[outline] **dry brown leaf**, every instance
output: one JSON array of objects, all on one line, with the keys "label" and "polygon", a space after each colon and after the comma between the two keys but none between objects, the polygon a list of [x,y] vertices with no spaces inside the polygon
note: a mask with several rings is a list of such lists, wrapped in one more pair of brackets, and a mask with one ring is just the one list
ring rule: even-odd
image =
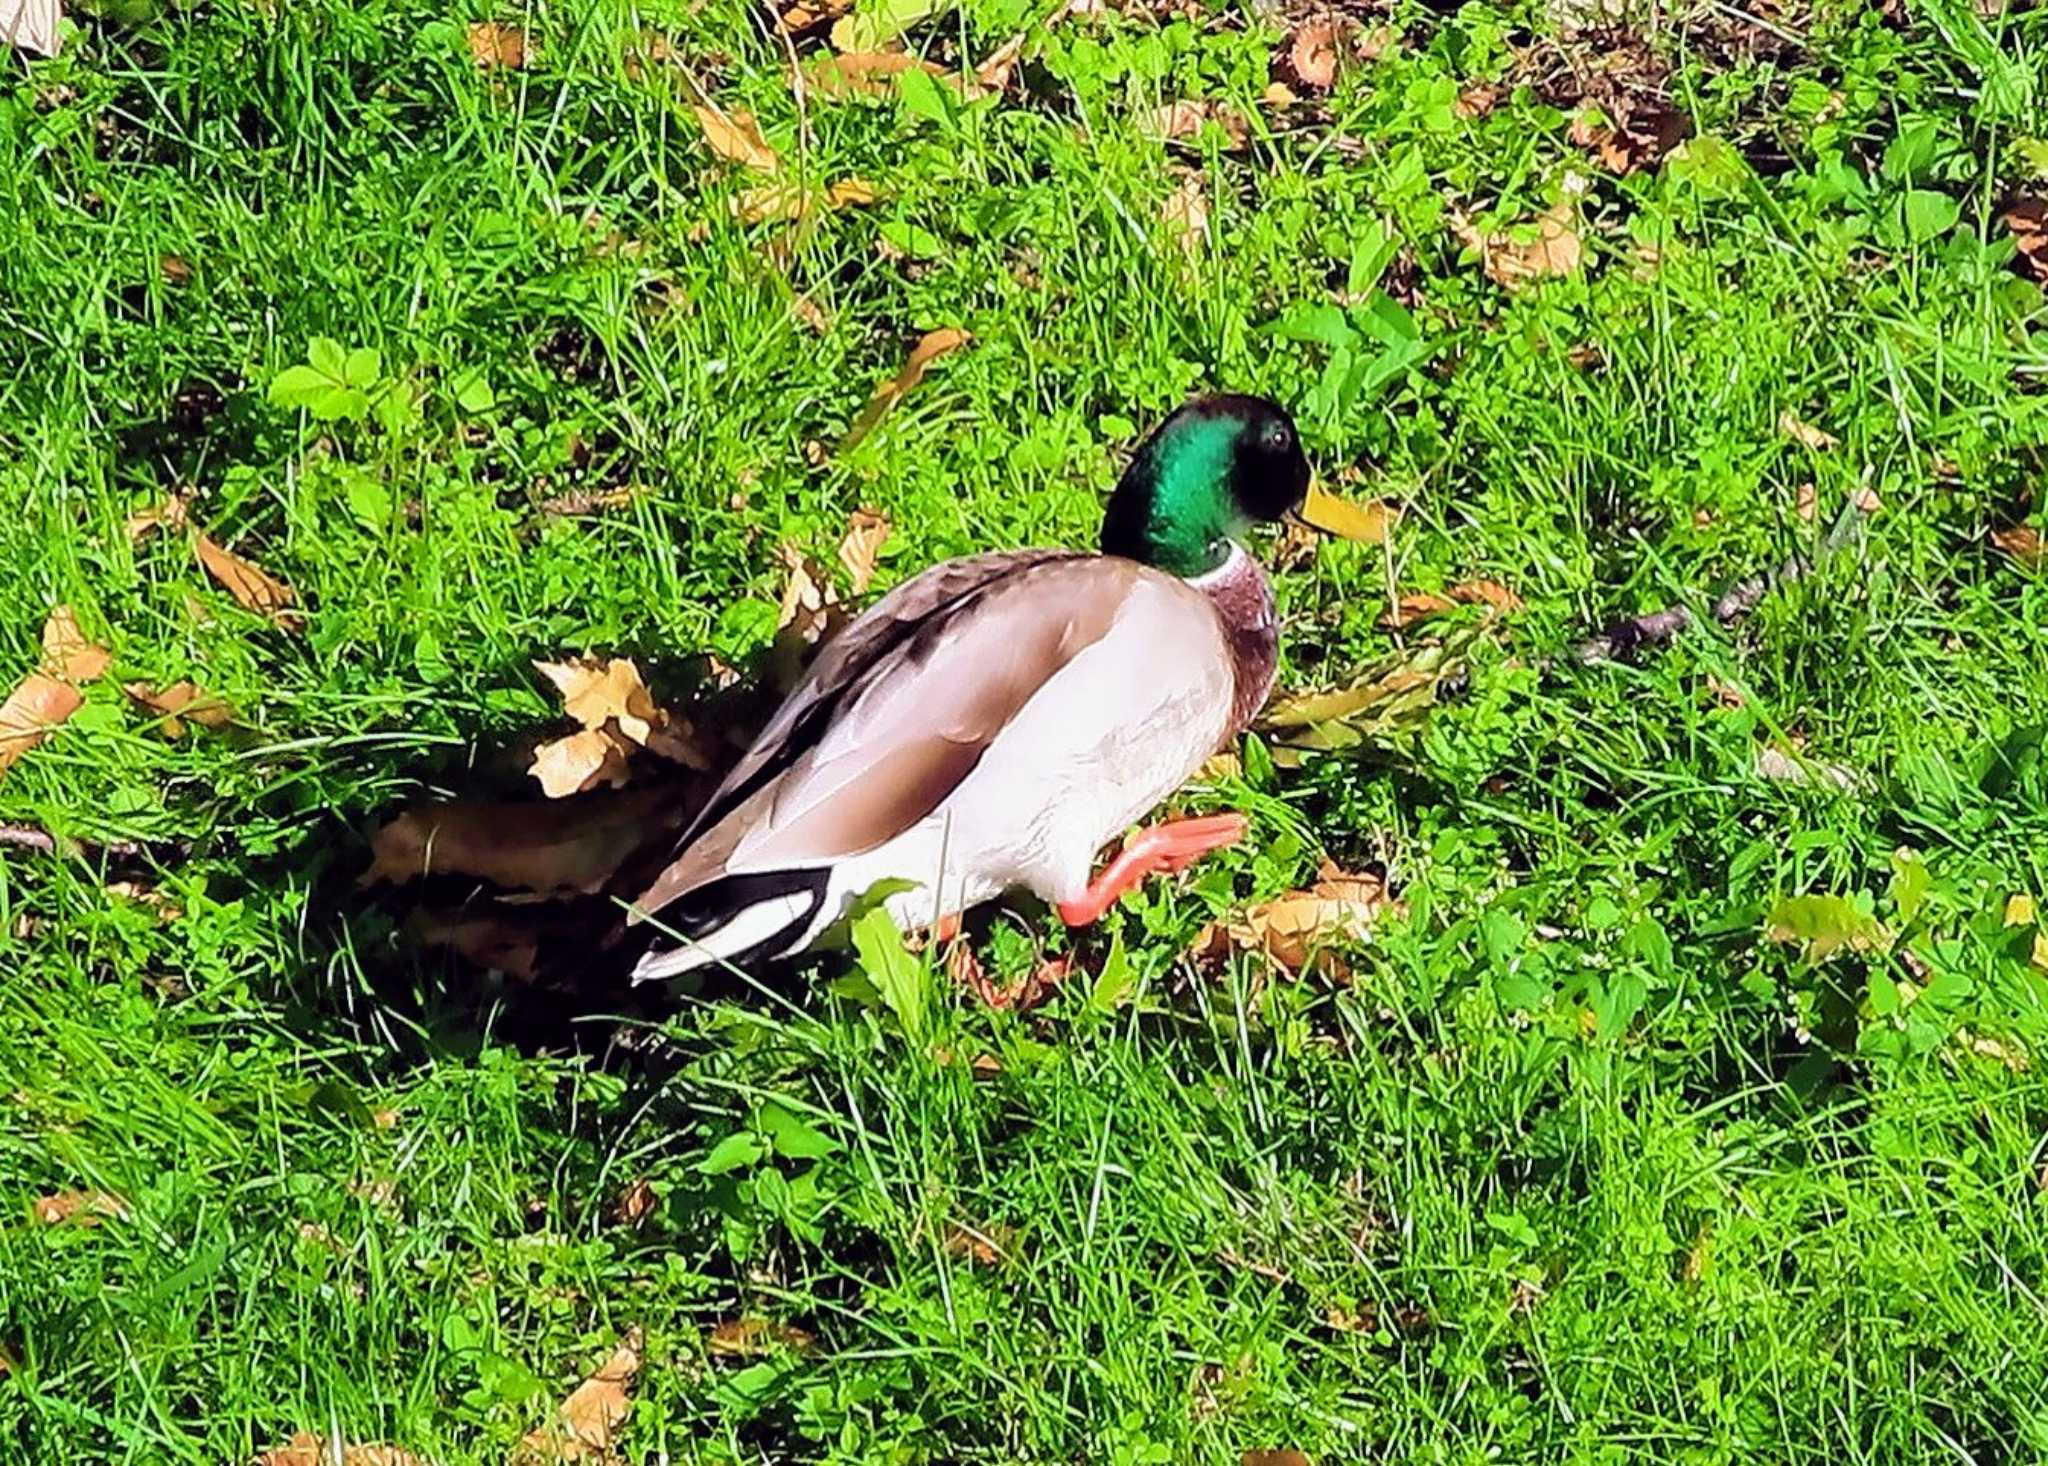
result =
[{"label": "dry brown leaf", "polygon": [[797,1326],[760,1317],[721,1321],[706,1333],[705,1344],[708,1352],[717,1356],[731,1358],[751,1358],[782,1351],[803,1353],[815,1346],[815,1336]]},{"label": "dry brown leaf", "polygon": [[176,739],[183,735],[185,719],[211,729],[219,729],[232,723],[233,711],[224,701],[204,691],[190,680],[182,680],[161,689],[153,689],[146,683],[138,682],[127,684],[124,690],[131,699],[143,707],[161,716],[161,729],[167,738]]},{"label": "dry brown leaf", "polygon": [[1489,115],[1498,105],[1500,94],[1498,88],[1482,83],[1474,83],[1462,88],[1452,108],[1455,116],[1468,120],[1475,120]]},{"label": "dry brown leaf", "polygon": [[[1561,201],[1521,228],[1482,233],[1463,216],[1455,213],[1448,216],[1451,229],[1459,240],[1478,255],[1485,274],[1506,289],[1518,289],[1544,278],[1573,275],[1581,268],[1584,250],[1577,232],[1576,211],[1568,201]],[[1533,232],[1533,238],[1517,239],[1516,234]]]},{"label": "dry brown leaf", "polygon": [[290,586],[267,573],[251,562],[227,550],[206,534],[200,533],[194,538],[194,545],[203,568],[244,608],[263,616],[283,630],[295,632],[303,628],[303,617],[294,607],[296,595]]},{"label": "dry brown leaf", "polygon": [[45,1226],[68,1224],[83,1227],[96,1227],[104,1219],[126,1220],[130,1208],[120,1197],[102,1190],[81,1191],[68,1190],[34,1199],[29,1206],[32,1222]]},{"label": "dry brown leaf", "polygon": [[2044,544],[2040,531],[2030,526],[2015,526],[1992,531],[1989,539],[1995,546],[2028,568],[2038,569],[2048,562],[2048,552],[2044,552]]},{"label": "dry brown leaf", "polygon": [[1590,152],[1607,170],[1620,176],[1654,167],[1691,135],[1691,123],[1684,114],[1656,105],[1634,105],[1615,122],[1584,111],[1574,118],[1568,134],[1570,142]]},{"label": "dry brown leaf", "polygon": [[193,269],[189,262],[179,255],[166,253],[160,256],[159,263],[160,272],[165,282],[175,287],[181,287],[190,283],[193,277]]},{"label": "dry brown leaf", "polygon": [[530,56],[526,34],[520,27],[496,22],[485,21],[470,24],[467,31],[468,47],[475,63],[482,69],[509,68],[516,69],[526,66]]},{"label": "dry brown leaf", "polygon": [[1214,121],[1227,136],[1227,151],[1242,151],[1249,143],[1249,126],[1245,118],[1227,104],[1196,100],[1179,100],[1157,108],[1140,119],[1138,125],[1140,132],[1156,141],[1165,142],[1183,141],[1198,134],[1204,121]]},{"label": "dry brown leaf", "polygon": [[1229,938],[1239,947],[1261,949],[1276,962],[1294,972],[1302,971],[1314,950],[1331,941],[1362,941],[1381,912],[1392,905],[1384,881],[1373,875],[1346,873],[1326,859],[1313,885],[1248,909],[1226,927]]},{"label": "dry brown leaf", "polygon": [[182,528],[187,524],[189,497],[178,494],[128,516],[124,524],[125,533],[131,542],[139,540],[157,528],[174,529]]},{"label": "dry brown leaf", "polygon": [[1385,630],[1400,630],[1426,618],[1453,609],[1456,603],[1446,597],[1428,593],[1416,593],[1403,596],[1379,618],[1378,625]]},{"label": "dry brown leaf", "polygon": [[1799,485],[1795,492],[1795,515],[1803,522],[1811,523],[1815,518],[1818,506],[1816,485],[1809,481]]},{"label": "dry brown leaf", "polygon": [[812,30],[844,14],[852,8],[853,0],[800,0],[778,16],[778,25],[785,32],[794,35]]},{"label": "dry brown leaf", "polygon": [[1319,91],[1328,90],[1335,82],[1339,65],[1341,40],[1349,27],[1349,23],[1337,16],[1323,15],[1307,20],[1295,30],[1289,45],[1288,60],[1294,77],[1302,86]]},{"label": "dry brown leaf", "polygon": [[[985,92],[999,92],[1007,90],[1029,33],[1021,30],[987,56],[975,69],[976,84]],[[1047,20],[1047,26],[1060,16],[1062,10]]]},{"label": "dry brown leaf", "polygon": [[577,1386],[559,1407],[557,1423],[529,1432],[514,1455],[514,1462],[529,1463],[607,1459],[617,1434],[632,1410],[629,1392],[642,1364],[643,1334],[637,1325],[628,1329],[607,1363]]},{"label": "dry brown leaf", "polygon": [[547,798],[560,799],[605,785],[619,787],[628,781],[629,742],[609,729],[585,730],[540,745],[527,772],[538,781]]},{"label": "dry brown leaf", "polygon": [[744,109],[726,111],[707,103],[693,103],[693,110],[703,130],[706,142],[713,152],[722,159],[762,173],[773,174],[780,170],[780,158],[763,137],[752,114]]},{"label": "dry brown leaf", "polygon": [[1169,235],[1177,241],[1190,260],[1200,260],[1209,239],[1208,191],[1200,174],[1188,173],[1162,203],[1161,217]]},{"label": "dry brown leaf", "polygon": [[175,921],[183,914],[183,910],[156,888],[139,881],[121,880],[109,883],[104,889],[107,895],[143,906],[152,910],[160,924]]},{"label": "dry brown leaf", "polygon": [[564,712],[588,731],[602,730],[607,721],[615,721],[622,733],[636,743],[644,743],[662,714],[646,687],[635,663],[629,658],[613,658],[601,663],[588,658],[569,662],[534,661],[535,668],[554,686],[562,699]]},{"label": "dry brown leaf", "polygon": [[1976,1056],[1996,1061],[2013,1073],[2022,1073],[2029,1069],[2031,1061],[2030,1055],[2024,1045],[2016,1038],[2003,1038],[1974,1033],[1966,1028],[1958,1028],[1954,1038]]},{"label": "dry brown leaf", "polygon": [[890,522],[877,511],[861,508],[851,515],[837,550],[838,560],[848,573],[853,594],[864,594],[872,580],[878,551],[891,533]]},{"label": "dry brown leaf", "polygon": [[23,755],[39,743],[53,729],[69,718],[83,703],[82,695],[68,683],[39,671],[29,673],[0,706],[0,776]]},{"label": "dry brown leaf", "polygon": [[1280,111],[1294,105],[1300,101],[1300,97],[1293,89],[1282,82],[1275,81],[1268,84],[1261,94],[1260,104],[1271,110]]},{"label": "dry brown leaf", "polygon": [[827,334],[832,326],[829,316],[811,295],[803,294],[793,297],[791,304],[791,312],[803,324],[821,336]]},{"label": "dry brown leaf", "polygon": [[1241,1456],[1241,1466],[1313,1466],[1311,1459],[1298,1449],[1283,1448],[1274,1450],[1247,1450]]},{"label": "dry brown leaf", "polygon": [[254,1459],[254,1466],[427,1466],[425,1459],[395,1446],[380,1444],[343,1444],[337,1453],[333,1442],[310,1431],[300,1431],[285,1445],[261,1453]]},{"label": "dry brown leaf", "polygon": [[[621,739],[618,751],[623,759],[635,745],[703,772],[716,762],[717,750],[707,747],[689,721],[656,705],[632,659],[614,658],[602,663],[589,658],[560,663],[535,661],[535,667],[554,685],[564,700],[564,711],[581,725],[585,733],[601,733]],[[587,740],[579,744],[567,768],[602,755],[597,745]]]},{"label": "dry brown leaf", "polygon": [[1015,1246],[1015,1229],[998,1224],[977,1229],[958,1222],[948,1223],[942,1247],[947,1256],[968,1260],[979,1266],[993,1268],[1008,1260]]},{"label": "dry brown leaf", "polygon": [[637,1228],[655,1209],[658,1199],[648,1179],[644,1176],[635,1179],[622,1190],[614,1204],[612,1215],[618,1224]]},{"label": "dry brown leaf", "polygon": [[904,397],[920,383],[932,362],[965,346],[972,339],[966,331],[948,327],[927,332],[919,341],[896,376],[878,388],[837,447],[837,453],[844,454],[859,444]]},{"label": "dry brown leaf", "polygon": [[815,95],[828,99],[851,99],[890,100],[896,95],[895,76],[910,70],[921,70],[937,79],[951,79],[945,69],[923,58],[897,51],[870,51],[824,56],[812,67],[810,80]]},{"label": "dry brown leaf", "polygon": [[42,670],[59,679],[77,686],[96,680],[104,672],[111,661],[111,653],[105,648],[89,641],[79,628],[74,614],[68,605],[60,604],[49,613],[42,630]]},{"label": "dry brown leaf", "polygon": [[768,672],[773,685],[785,692],[794,686],[813,648],[834,636],[852,618],[840,602],[829,577],[794,546],[784,545],[780,551],[788,573],[779,611],[777,631],[770,649]]},{"label": "dry brown leaf", "polygon": [[1781,412],[1777,426],[1781,433],[1813,451],[1825,451],[1839,446],[1839,439],[1832,435],[1801,420],[1789,408]]},{"label": "dry brown leaf", "polygon": [[821,189],[807,188],[796,180],[782,179],[745,190],[733,199],[732,206],[735,216],[744,223],[795,222],[848,207],[872,205],[879,196],[874,186],[861,179],[851,178],[837,181]]},{"label": "dry brown leaf", "polygon": [[1456,584],[1449,587],[1446,593],[1452,601],[1465,604],[1483,604],[1503,613],[1515,613],[1524,609],[1524,602],[1514,591],[1499,582],[1483,579]]},{"label": "dry brown leaf", "polygon": [[2039,284],[2048,287],[2048,199],[2031,197],[2018,200],[2002,217],[2013,237],[2017,248],[2016,264]]}]

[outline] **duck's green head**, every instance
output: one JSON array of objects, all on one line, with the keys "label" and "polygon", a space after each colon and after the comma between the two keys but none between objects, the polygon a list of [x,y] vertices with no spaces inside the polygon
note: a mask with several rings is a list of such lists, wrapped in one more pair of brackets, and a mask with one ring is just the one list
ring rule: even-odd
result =
[{"label": "duck's green head", "polygon": [[1107,506],[1101,540],[1103,553],[1129,558],[1184,577],[1198,576],[1222,565],[1235,541],[1255,522],[1277,520],[1301,507],[1310,487],[1310,470],[1288,411],[1268,399],[1243,395],[1218,395],[1195,400],[1169,417],[1139,449]]}]

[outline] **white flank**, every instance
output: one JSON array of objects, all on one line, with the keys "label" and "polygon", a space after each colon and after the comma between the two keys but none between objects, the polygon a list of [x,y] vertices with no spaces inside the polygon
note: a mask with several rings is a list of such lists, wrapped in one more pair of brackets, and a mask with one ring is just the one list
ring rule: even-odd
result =
[{"label": "white flank", "polygon": [[17,49],[49,57],[57,56],[60,47],[59,28],[61,9],[59,0],[0,0],[0,39]]}]

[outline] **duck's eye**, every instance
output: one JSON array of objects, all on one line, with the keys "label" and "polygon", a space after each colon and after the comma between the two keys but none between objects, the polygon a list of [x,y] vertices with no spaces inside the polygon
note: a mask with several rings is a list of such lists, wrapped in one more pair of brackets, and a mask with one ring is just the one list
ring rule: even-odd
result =
[{"label": "duck's eye", "polygon": [[1293,443],[1293,432],[1284,422],[1272,422],[1267,425],[1262,434],[1263,444],[1270,452],[1285,452]]}]

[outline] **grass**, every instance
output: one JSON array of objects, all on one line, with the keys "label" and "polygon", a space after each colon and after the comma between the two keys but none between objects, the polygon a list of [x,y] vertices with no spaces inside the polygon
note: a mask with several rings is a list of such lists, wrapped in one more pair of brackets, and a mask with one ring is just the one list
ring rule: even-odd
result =
[{"label": "grass", "polygon": [[[621,1448],[633,1461],[1209,1461],[1290,1446],[1317,1460],[1981,1461],[2048,1458],[2048,982],[2010,896],[2048,896],[2048,582],[1985,535],[2042,519],[2048,320],[1999,214],[2040,165],[2048,9],[1830,4],[1630,12],[1600,39],[1522,0],[1373,14],[1404,37],[1293,111],[1261,102],[1287,24],[1224,8],[1043,19],[1015,0],[974,0],[918,24],[910,40],[953,71],[1029,28],[1018,87],[975,102],[912,83],[877,104],[792,95],[782,35],[731,0],[441,13],[414,0],[220,1],[85,20],[61,60],[7,65],[0,164],[13,222],[0,280],[11,367],[0,388],[0,661],[26,671],[47,609],[66,601],[116,658],[79,713],[0,782],[0,817],[84,843],[1,863],[0,1456],[37,1461],[228,1462],[312,1428],[452,1462],[498,1461],[637,1323],[647,1358]],[[1321,472],[1409,506],[1389,549],[1330,544],[1281,581],[1289,688],[1467,634],[1463,686],[1421,724],[1283,769],[1247,748],[1244,777],[1205,796],[1255,811],[1257,839],[1125,905],[1053,1002],[1025,1016],[942,995],[920,1040],[819,980],[637,1018],[476,982],[402,939],[403,902],[354,890],[374,820],[417,790],[470,788],[552,710],[531,658],[631,653],[673,694],[699,652],[746,661],[772,634],[786,543],[825,559],[858,504],[893,521],[883,585],[941,557],[1003,544],[1085,542],[1134,435],[1203,384],[1293,401]],[[1321,852],[1390,873],[1407,906],[1348,954],[1348,984],[1183,960],[1200,925],[1309,879]],[[1800,550],[1863,488],[1883,501],[1858,541],[1731,630],[1696,630],[1640,665],[1579,666],[1568,649],[1599,624],[1695,595]],[[1568,136],[1579,75],[1633,37],[1696,136],[1675,158],[1617,177]],[[866,179],[881,197],[789,228],[734,217],[751,179],[708,153],[677,64],[811,180]],[[208,582],[183,534],[128,538],[125,517],[189,485],[195,521],[297,588],[304,634],[281,633]],[[1586,267],[1505,291],[1452,234],[1451,210],[1501,229],[1568,198]],[[392,411],[328,423],[270,402],[269,384],[324,337],[375,350]],[[926,329],[974,335],[844,459],[823,453]],[[1504,581],[1528,609],[1381,631],[1387,591]],[[232,703],[239,726],[170,740],[120,690],[188,677]],[[1842,896],[1885,932],[1825,957],[1767,938],[1801,896]],[[1382,348],[1328,307],[1401,299],[1423,346],[1359,378]],[[1140,124],[1184,97],[1226,102],[1251,122],[1162,145]],[[34,1224],[29,1200],[83,1188],[127,1203],[98,1226]],[[1758,778],[1756,751],[1792,740],[1857,788]],[[479,69],[464,27],[487,18],[526,28],[530,65]],[[1207,200],[1209,242],[1190,253],[1161,215],[1183,177]],[[125,839],[174,915],[109,887]],[[796,1328],[735,1358],[712,1329],[748,1317]],[[1053,932],[1013,922],[990,943],[1013,966]],[[628,505],[563,516],[546,500],[621,487]],[[1132,1001],[1094,1000],[1104,962],[1128,963]],[[1779,427],[1786,413],[1840,440],[1808,449]],[[640,1180],[653,1209],[634,1226],[614,1206]],[[1473,117],[1453,104],[1480,81],[1500,99]]]}]

